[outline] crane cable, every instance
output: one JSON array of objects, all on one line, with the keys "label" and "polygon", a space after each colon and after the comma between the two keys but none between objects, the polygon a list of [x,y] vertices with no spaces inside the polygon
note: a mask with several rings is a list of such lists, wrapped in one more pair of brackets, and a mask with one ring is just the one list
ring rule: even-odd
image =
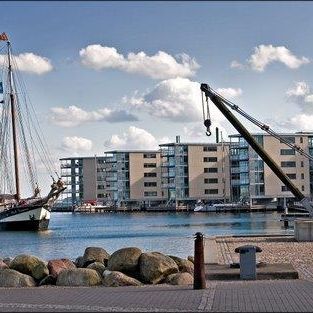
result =
[{"label": "crane cable", "polygon": [[206,114],[205,111],[205,104],[203,96],[203,93],[201,93],[202,95],[202,102],[203,120],[204,124],[207,130],[206,129],[206,134],[207,136],[211,136],[211,134],[212,134],[210,129],[211,123],[210,113],[209,106],[208,98],[206,98]]},{"label": "crane cable", "polygon": [[[213,94],[221,99],[225,104],[226,105],[244,117],[257,126],[261,129],[280,141],[280,142],[285,144],[310,160],[313,161],[313,156],[312,156],[305,151],[299,146],[290,142],[274,131],[267,125],[256,119],[247,113],[239,107],[239,106],[225,98],[216,91],[214,89],[210,88],[210,90]],[[209,120],[211,126],[211,121],[208,116],[206,120],[204,116],[204,124],[207,128],[206,122],[207,124]],[[203,98],[203,94],[202,96],[202,105],[204,109]],[[206,97],[207,108],[208,106],[208,97]],[[207,132],[205,133],[209,136]]]}]

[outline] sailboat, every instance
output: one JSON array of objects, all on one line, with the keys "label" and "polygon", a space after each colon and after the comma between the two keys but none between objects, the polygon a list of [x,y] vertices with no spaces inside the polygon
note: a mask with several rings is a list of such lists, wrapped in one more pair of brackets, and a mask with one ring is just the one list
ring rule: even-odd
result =
[{"label": "sailboat", "polygon": [[[2,47],[0,43],[0,62],[2,73],[2,83],[0,80],[0,230],[28,230],[35,231],[47,229],[49,224],[51,208],[59,196],[66,188],[56,172],[53,169],[53,163],[43,137],[40,133],[40,125],[36,116],[36,112],[26,92],[26,88],[18,70],[18,62],[12,52],[12,47],[7,35],[3,32],[0,36],[0,42],[4,42]],[[43,164],[53,180],[50,191],[46,196],[42,197],[38,181],[38,164]],[[30,195],[27,197],[21,195],[27,188]],[[58,176],[54,180],[54,174]],[[2,50],[7,53],[1,54]]]}]

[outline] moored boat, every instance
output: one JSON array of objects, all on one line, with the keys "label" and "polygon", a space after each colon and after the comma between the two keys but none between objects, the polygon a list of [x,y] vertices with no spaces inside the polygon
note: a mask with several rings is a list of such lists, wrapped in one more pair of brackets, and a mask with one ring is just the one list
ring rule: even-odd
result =
[{"label": "moored boat", "polygon": [[[65,188],[61,179],[55,180],[51,173],[58,175],[53,169],[51,155],[44,143],[43,136],[40,131],[36,112],[32,106],[26,93],[25,85],[18,72],[18,63],[12,53],[12,47],[7,35],[3,32],[0,36],[0,42],[4,41],[6,46],[0,47],[0,52],[6,47],[7,53],[4,55],[0,55],[0,61],[2,68],[2,83],[0,80],[0,95],[2,95],[2,99],[0,99],[0,230],[44,230],[48,228],[50,217],[51,207]],[[45,166],[53,180],[50,191],[47,196],[41,197],[41,192],[39,187],[37,165],[39,161]],[[22,195],[22,190],[26,182],[32,194],[29,198]],[[23,185],[21,182],[21,177],[23,180]]]}]

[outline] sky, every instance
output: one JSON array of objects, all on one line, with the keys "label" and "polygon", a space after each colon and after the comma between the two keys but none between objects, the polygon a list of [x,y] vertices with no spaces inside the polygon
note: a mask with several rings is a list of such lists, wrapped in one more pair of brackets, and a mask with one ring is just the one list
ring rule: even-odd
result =
[{"label": "sky", "polygon": [[[312,37],[313,23],[313,3],[297,1],[280,2],[210,1],[171,2],[101,1],[56,2],[0,1],[0,32],[6,32],[10,38],[15,56],[32,102],[35,107],[53,158],[57,161],[60,157],[101,155],[104,151],[119,149],[157,149],[159,143],[173,142],[178,134],[183,142],[212,142],[216,138],[206,136],[202,118],[200,83],[206,83],[240,106],[254,117],[267,123],[276,131],[311,131],[313,122],[313,79],[312,75],[313,45]],[[224,139],[236,132],[211,103],[210,108],[213,127],[217,126],[222,130]],[[241,119],[249,130],[256,131],[248,122]]]}]

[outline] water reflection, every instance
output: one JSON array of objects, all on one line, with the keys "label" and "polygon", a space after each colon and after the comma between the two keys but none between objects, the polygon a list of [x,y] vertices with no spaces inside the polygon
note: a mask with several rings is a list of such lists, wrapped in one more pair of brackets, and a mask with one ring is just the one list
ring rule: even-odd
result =
[{"label": "water reflection", "polygon": [[202,232],[207,236],[216,235],[261,234],[290,234],[293,230],[283,228],[280,219],[280,215],[276,213],[259,213],[238,213],[234,214],[226,213],[203,213],[199,214],[181,213],[135,213],[77,214],[71,214],[53,213],[48,231],[35,233],[31,232],[1,232],[0,257],[13,256],[22,253],[30,253],[46,259],[65,257],[73,259],[82,254],[87,246],[102,246],[110,253],[120,248],[130,246],[136,246],[144,250],[159,251],[184,257],[193,254],[193,235],[198,231]]}]

